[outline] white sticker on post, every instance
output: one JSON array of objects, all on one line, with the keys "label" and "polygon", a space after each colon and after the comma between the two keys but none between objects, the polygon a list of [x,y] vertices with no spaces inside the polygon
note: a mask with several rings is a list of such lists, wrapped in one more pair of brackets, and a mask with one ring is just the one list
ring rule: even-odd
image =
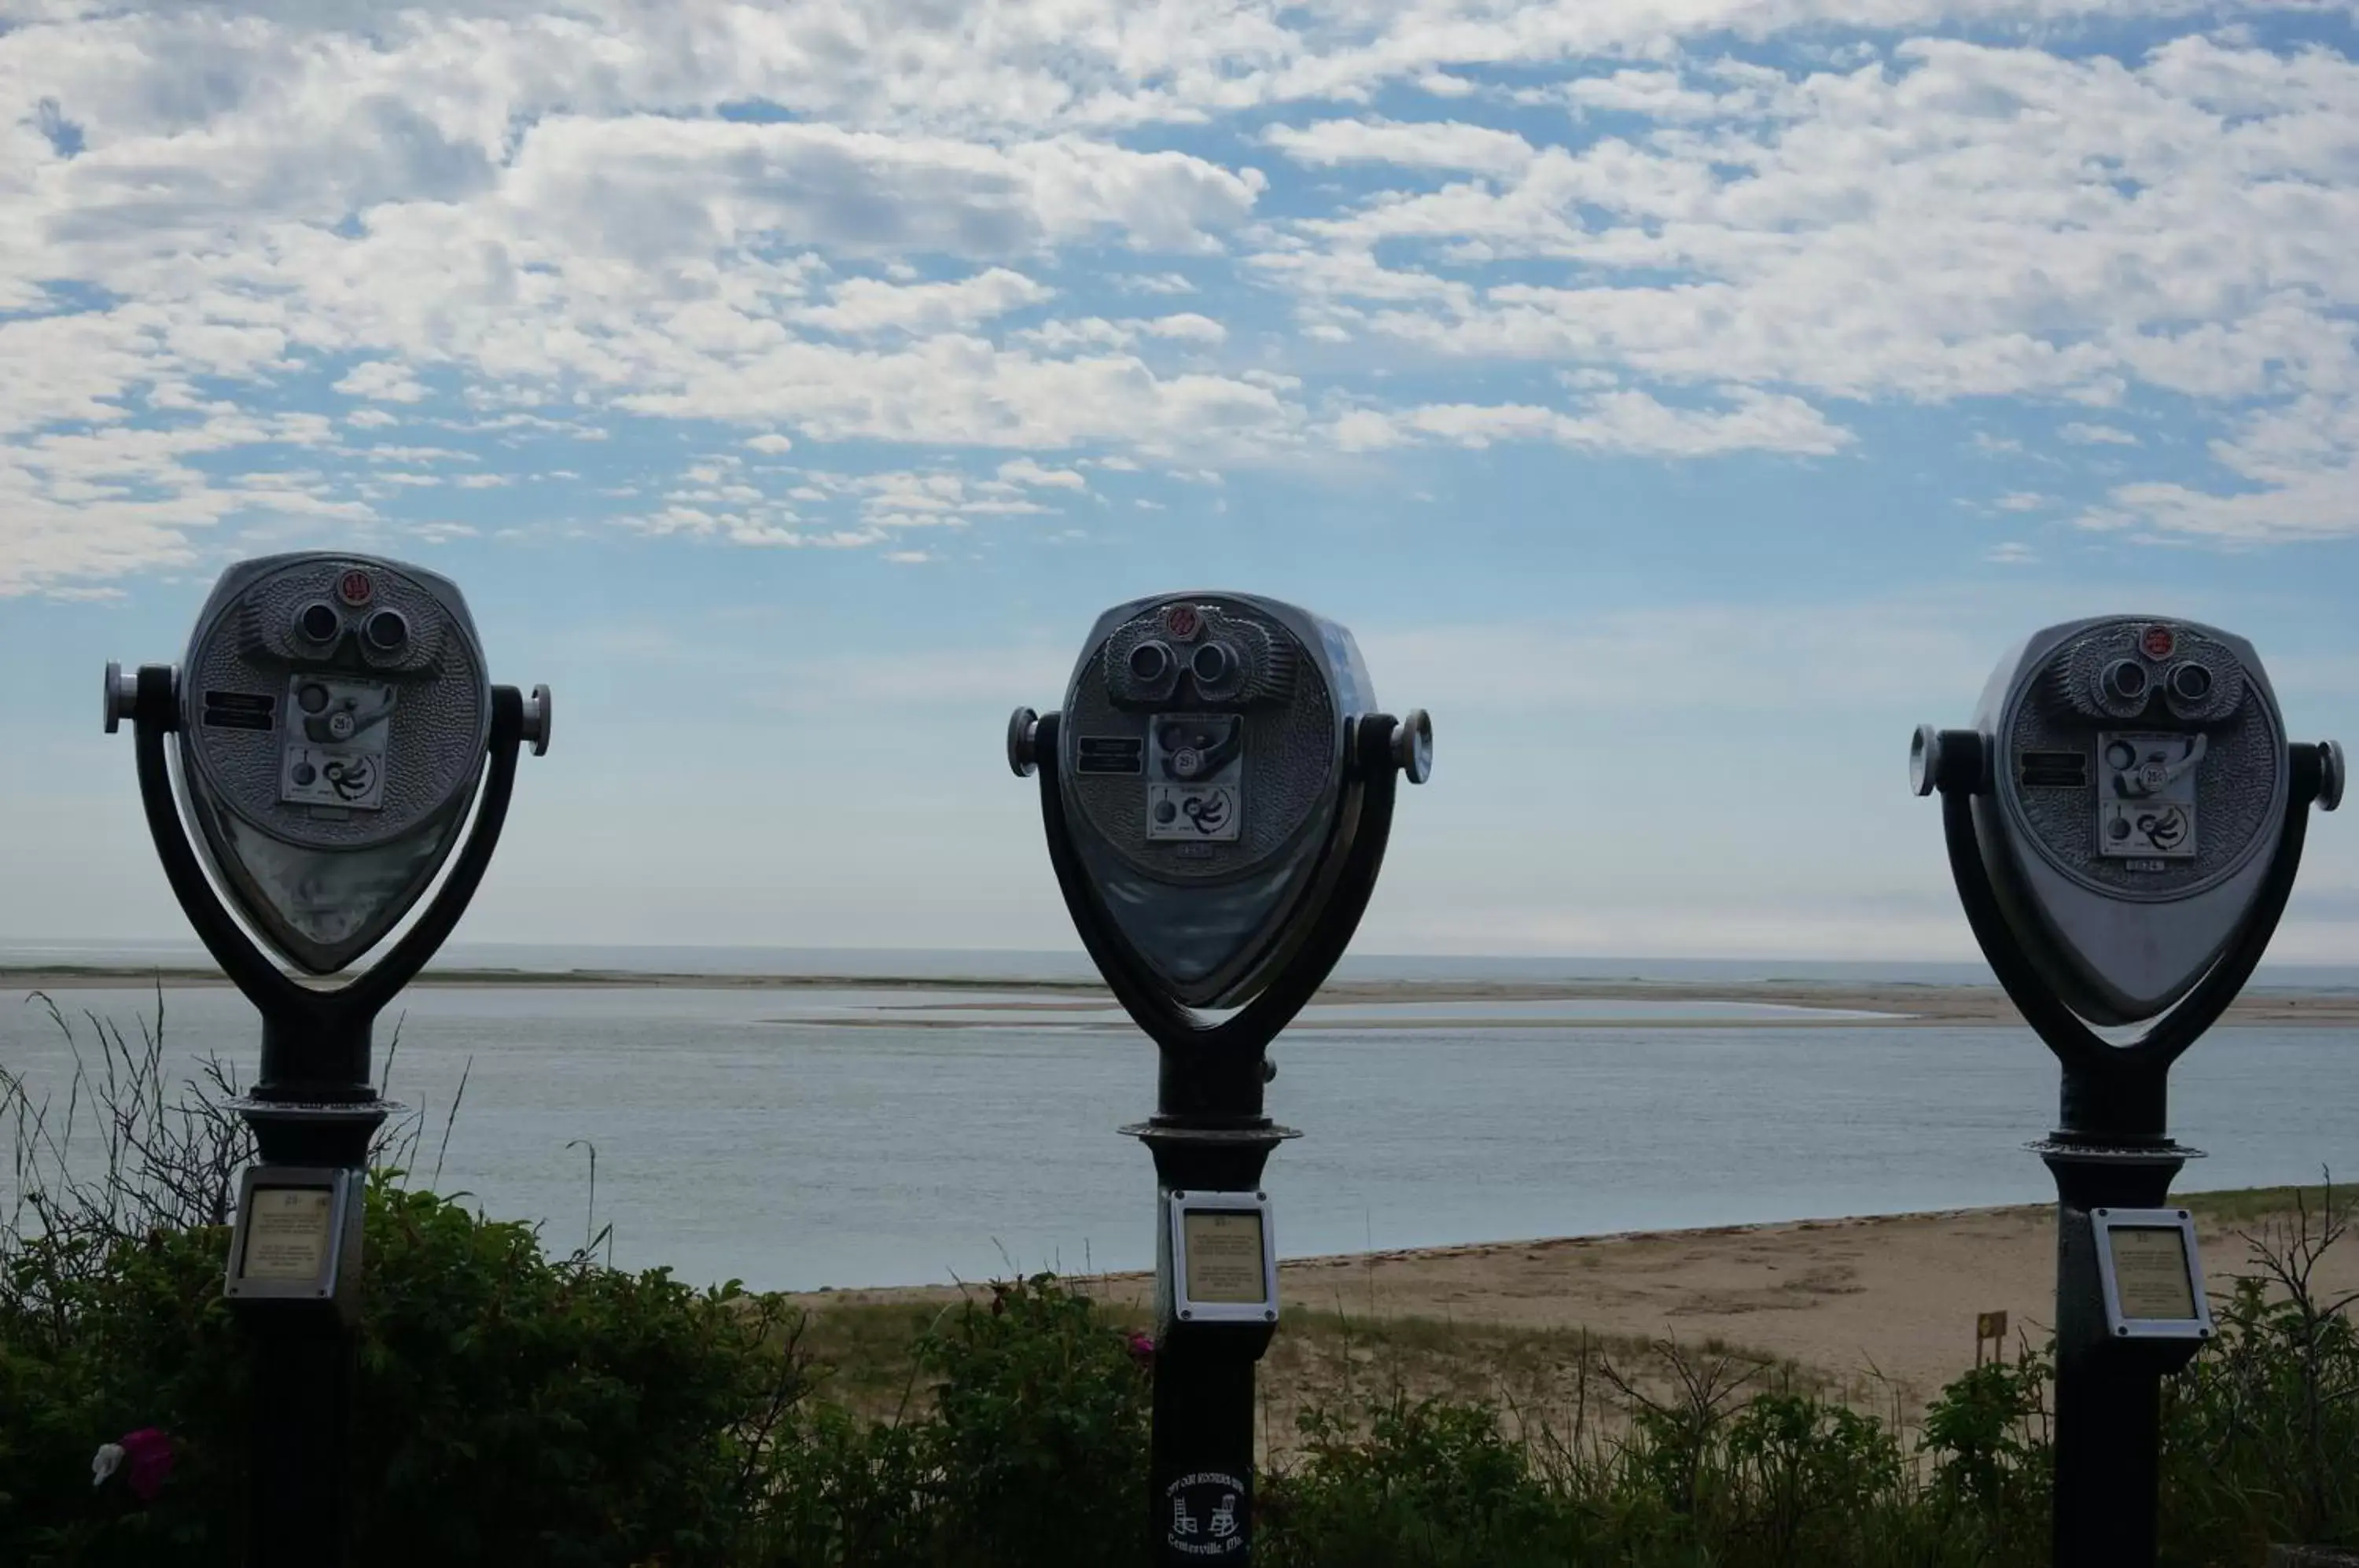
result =
[{"label": "white sticker on post", "polygon": [[1268,1300],[1263,1269],[1264,1244],[1262,1214],[1256,1211],[1190,1210],[1185,1211],[1186,1294],[1193,1302],[1262,1305]]},{"label": "white sticker on post", "polygon": [[2212,1336],[2213,1326],[2204,1289],[2191,1213],[2183,1209],[2137,1210],[2102,1208],[2092,1210],[2090,1217],[2109,1337],[2123,1340],[2158,1339],[2202,1340]]},{"label": "white sticker on post", "polygon": [[320,1280],[330,1263],[333,1216],[332,1192],[324,1187],[257,1187],[252,1192],[239,1277],[245,1279],[303,1282]]},{"label": "white sticker on post", "polygon": [[1185,1332],[1181,1325],[1232,1323],[1266,1324],[1277,1321],[1278,1307],[1274,1241],[1266,1194],[1259,1191],[1169,1190],[1164,1196],[1168,1210],[1166,1255],[1158,1258],[1158,1300],[1166,1312],[1165,1330]]},{"label": "white sticker on post", "polygon": [[2193,1319],[2197,1316],[2184,1237],[2176,1226],[2110,1226],[2108,1238],[2122,1316],[2132,1319],[2160,1320]]}]

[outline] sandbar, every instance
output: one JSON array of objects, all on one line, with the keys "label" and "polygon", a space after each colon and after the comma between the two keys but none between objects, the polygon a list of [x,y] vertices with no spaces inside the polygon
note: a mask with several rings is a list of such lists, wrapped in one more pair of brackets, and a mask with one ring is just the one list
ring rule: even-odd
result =
[{"label": "sandbar", "polygon": [[[1536,1002],[1678,1004],[1709,1002],[1770,1005],[1801,1010],[1779,1016],[1713,1018],[1589,1016],[1542,1020],[1430,1017],[1401,1021],[1407,1027],[1698,1028],[2020,1026],[2019,1015],[1996,985],[1921,985],[1886,982],[1577,980],[1421,981],[1337,979],[1321,988],[1316,1003],[1363,1005]],[[1112,1007],[1112,997],[1098,982],[975,977],[667,974],[589,969],[556,971],[429,968],[412,984],[423,987],[538,987],[948,993],[980,992],[1025,996],[1026,1003],[949,1003],[962,1008],[1005,1006],[1035,1012]],[[92,988],[206,987],[229,984],[216,969],[115,965],[0,966],[0,993],[56,992]],[[2359,991],[2320,991],[2256,985],[2238,997],[2223,1019],[2231,1026],[2359,1027]],[[926,1019],[922,1005],[864,1018],[826,1020],[853,1027],[972,1027],[968,1023]],[[1298,1028],[1373,1028],[1375,1021],[1304,1018]],[[1886,1015],[1880,1018],[1843,1018],[1844,1013]]]}]

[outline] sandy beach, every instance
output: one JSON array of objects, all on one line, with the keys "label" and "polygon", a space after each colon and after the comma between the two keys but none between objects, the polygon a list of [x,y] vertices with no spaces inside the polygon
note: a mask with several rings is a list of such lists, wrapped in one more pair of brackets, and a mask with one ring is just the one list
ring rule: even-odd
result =
[{"label": "sandy beach", "polygon": [[[1289,1260],[1280,1266],[1284,1302],[1375,1322],[1419,1319],[1467,1330],[1586,1332],[1614,1342],[1670,1339],[1696,1348],[1713,1341],[1796,1364],[1830,1386],[1873,1403],[1897,1401],[1909,1412],[1975,1362],[1976,1313],[2006,1311],[2011,1341],[2044,1342],[2052,1316],[2056,1239],[2051,1209],[2029,1206],[1495,1244]],[[2214,1295],[2224,1294],[2234,1275],[2253,1271],[2246,1238],[2291,1216],[2290,1195],[2276,1191],[2188,1199],[2197,1214],[2202,1263]],[[822,1316],[832,1308],[956,1301],[957,1286],[816,1292],[793,1299]],[[2328,1253],[2316,1276],[2322,1295],[2359,1290],[2359,1241],[2347,1237]],[[1151,1301],[1152,1276],[1131,1272],[1092,1278],[1086,1287],[1111,1301],[1141,1308]]]}]

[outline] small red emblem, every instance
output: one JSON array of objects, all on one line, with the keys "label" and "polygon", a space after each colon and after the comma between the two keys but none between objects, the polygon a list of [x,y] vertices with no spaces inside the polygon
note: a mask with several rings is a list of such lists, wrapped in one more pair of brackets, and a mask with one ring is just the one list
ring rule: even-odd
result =
[{"label": "small red emblem", "polygon": [[373,583],[367,573],[357,569],[344,572],[340,580],[338,589],[340,596],[347,604],[357,606],[368,603],[373,596]]},{"label": "small red emblem", "polygon": [[2140,649],[2149,659],[2158,660],[2169,657],[2175,647],[2175,636],[2168,626],[2151,626],[2141,634]]},{"label": "small red emblem", "polygon": [[1182,639],[1191,638],[1201,627],[1202,618],[1195,605],[1181,604],[1169,606],[1165,615],[1165,626],[1170,634]]}]

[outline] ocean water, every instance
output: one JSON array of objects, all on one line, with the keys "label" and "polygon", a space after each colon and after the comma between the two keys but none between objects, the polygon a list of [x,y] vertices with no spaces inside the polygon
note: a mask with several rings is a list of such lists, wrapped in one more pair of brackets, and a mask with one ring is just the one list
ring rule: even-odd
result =
[{"label": "ocean water", "polygon": [[[379,1062],[399,1026],[387,1091],[428,1114],[418,1166],[498,1217],[536,1219],[558,1246],[611,1223],[618,1264],[672,1266],[684,1279],[799,1289],[985,1278],[1013,1269],[1140,1268],[1151,1263],[1149,1161],[1116,1127],[1152,1110],[1154,1050],[1114,1014],[1023,992],[414,987],[378,1027]],[[1280,1148],[1267,1171],[1284,1255],[2035,1201],[2052,1196],[2044,1167],[2020,1146],[2050,1125],[2057,1071],[2042,1046],[2020,1028],[1798,1027],[1788,1010],[1668,1001],[1317,1009],[1277,1045],[1271,1114],[1307,1135]],[[2185,1188],[2315,1181],[2321,1166],[2359,1172],[2359,1047],[2341,1029],[2215,1030],[2174,1072],[2173,1132],[2212,1154],[2181,1178]],[[164,1036],[181,1070],[208,1049],[253,1072],[258,1027],[244,998],[226,987],[165,991]],[[45,1009],[0,998],[0,1064],[62,1104],[74,1060]],[[60,991],[60,1005],[132,1024],[157,1007],[152,989]],[[1647,1027],[1565,1024],[1581,1017],[1648,1018]],[[465,1099],[439,1146],[463,1072]]]}]

